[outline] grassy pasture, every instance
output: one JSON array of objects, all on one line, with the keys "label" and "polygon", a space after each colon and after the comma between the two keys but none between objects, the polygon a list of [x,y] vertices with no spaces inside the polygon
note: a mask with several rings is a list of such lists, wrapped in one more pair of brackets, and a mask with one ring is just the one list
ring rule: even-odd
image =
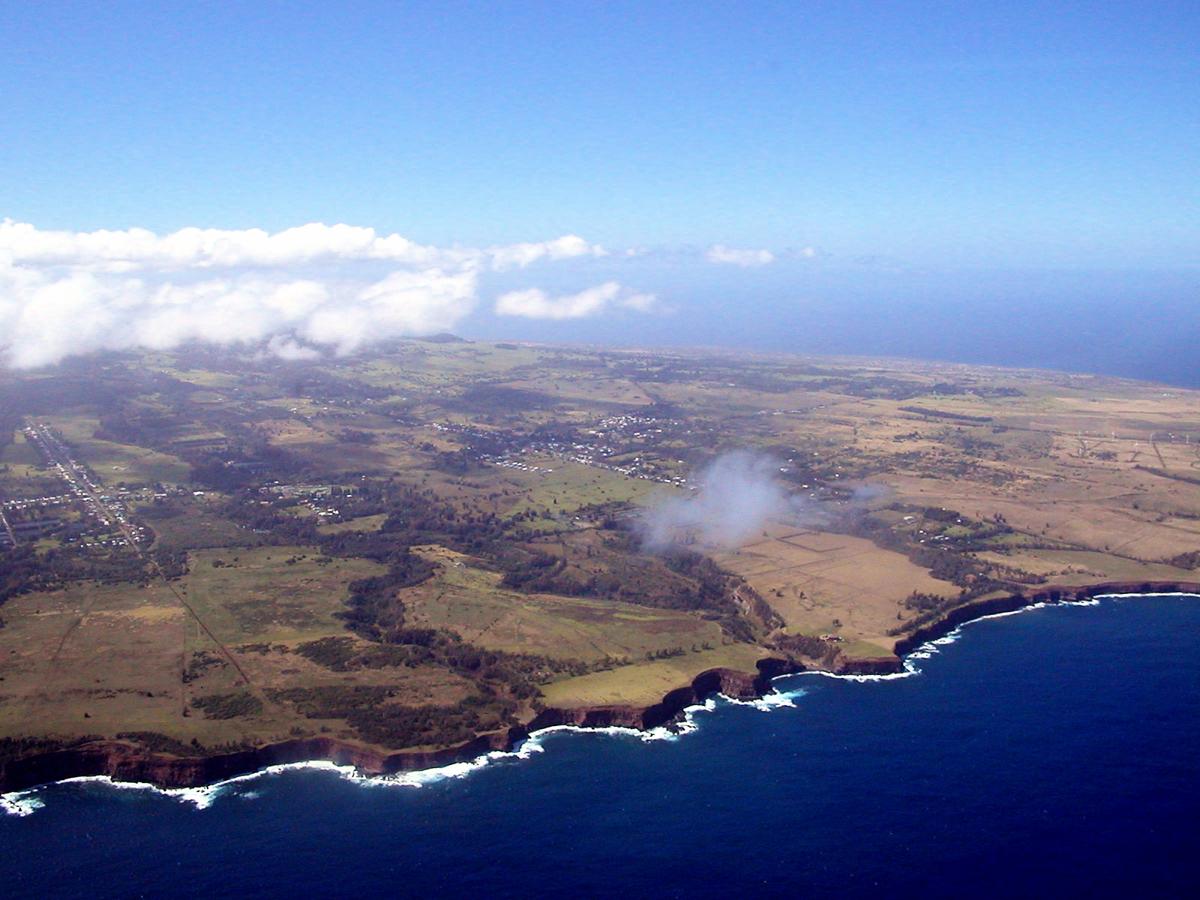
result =
[{"label": "grassy pasture", "polygon": [[[1200,393],[1093,377],[874,360],[800,360],[756,354],[593,352],[538,347],[410,341],[386,352],[310,367],[311,389],[279,363],[218,362],[230,371],[200,371],[169,354],[148,354],[147,365],[196,386],[191,392],[150,378],[129,402],[169,423],[171,435],[228,436],[229,445],[254,452],[259,435],[286,451],[294,466],[278,474],[319,483],[356,484],[362,471],[426,486],[464,515],[540,513],[512,526],[560,530],[540,548],[573,552],[571,572],[594,573],[608,532],[577,528],[575,510],[605,501],[650,504],[665,486],[546,456],[527,455],[538,473],[482,465],[461,473],[434,468],[435,453],[469,446],[471,435],[430,427],[455,423],[494,431],[514,448],[545,422],[590,431],[617,406],[633,411],[649,403],[678,404],[667,416],[687,421],[658,444],[609,435],[626,460],[646,453],[659,467],[741,446],[800,455],[836,487],[853,481],[886,487],[872,506],[902,540],[916,540],[936,515],[907,526],[909,507],[953,508],[973,523],[930,529],[963,540],[1002,517],[1016,532],[989,540],[981,560],[1066,582],[1196,578],[1163,560],[1200,548],[1200,438]],[[189,550],[190,572],[175,582],[215,640],[163,583],[148,587],[76,585],[65,591],[13,597],[0,611],[0,733],[75,734],[151,730],[181,741],[270,740],[319,732],[353,737],[345,720],[305,718],[302,707],[313,698],[365,687],[372,703],[453,706],[480,690],[462,669],[385,665],[335,672],[296,652],[303,642],[333,636],[367,647],[337,619],[349,581],[382,569],[361,560],[318,563],[315,547],[250,547],[259,537],[214,513],[210,496],[178,498],[181,516],[136,510],[158,533],[160,549]],[[551,704],[649,703],[715,664],[749,670],[769,649],[730,643],[715,624],[697,615],[627,603],[504,590],[497,574],[436,546],[420,550],[441,566],[432,580],[404,591],[407,625],[448,628],[483,648],[551,656],[603,669],[545,686]],[[912,590],[955,596],[958,588],[862,538],[770,525],[744,547],[718,556],[718,563],[744,576],[796,633],[838,632],[850,655],[879,656],[892,644],[885,632],[908,619],[902,601]],[[50,419],[106,484],[187,480],[187,466],[174,456],[93,437],[102,410],[76,391]],[[0,453],[0,489],[8,498],[60,492],[63,484],[38,468],[38,456],[19,433]],[[671,588],[669,572],[616,567],[628,594],[644,602]],[[382,515],[318,526],[323,534],[377,529]],[[856,501],[820,503],[832,522]],[[355,397],[355,380],[391,395]],[[122,384],[139,384],[137,366],[128,366]],[[250,367],[254,376],[240,382],[234,366]],[[679,648],[679,657],[646,659]]]},{"label": "grassy pasture", "polygon": [[[284,560],[301,547],[264,551],[218,551],[194,554],[193,573],[182,580],[189,601],[250,678],[248,685],[165,585],[157,583],[144,588],[87,584],[59,592],[19,596],[4,606],[5,627],[0,630],[0,735],[99,735],[113,737],[122,732],[155,732],[177,741],[212,745],[245,740],[277,740],[322,729],[351,738],[355,736],[342,722],[308,720],[290,705],[269,700],[271,689],[370,686],[386,687],[396,703],[453,705],[474,692],[472,682],[445,670],[427,666],[335,672],[317,665],[294,652],[294,642],[347,632],[330,614],[340,606],[342,581],[378,568],[359,561],[317,572],[303,561],[288,567]],[[193,701],[248,694],[258,711],[217,719],[198,708]],[[220,553],[243,554],[244,567],[213,570],[210,562]]]},{"label": "grassy pasture", "polygon": [[543,471],[533,472],[511,469],[503,469],[505,479],[524,487],[526,493],[506,511],[509,515],[516,515],[530,509],[567,513],[589,505],[616,502],[635,502],[666,490],[665,486],[642,479],[632,478],[613,471],[566,461],[555,457],[527,454],[520,460],[528,465],[541,467]]},{"label": "grassy pasture", "polygon": [[374,443],[362,444],[342,442],[338,435],[339,428],[328,431],[314,427],[304,434],[305,439],[288,442],[275,441],[291,453],[306,460],[309,465],[329,475],[337,475],[348,472],[373,472],[382,474],[398,470],[412,470],[420,467],[424,460],[401,435],[394,432],[379,435]]},{"label": "grassy pasture", "polygon": [[220,641],[229,645],[258,642],[291,644],[346,632],[343,624],[333,613],[341,611],[350,581],[383,572],[383,567],[365,560],[335,559],[323,565],[316,561],[321,552],[313,547],[273,547],[199,550],[189,555],[189,573],[182,581],[186,596]]},{"label": "grassy pasture", "polygon": [[935,579],[900,553],[882,549],[862,538],[811,531],[801,531],[775,524],[767,528],[767,536],[753,541],[737,551],[717,555],[718,563],[744,577],[783,618],[793,633],[837,632],[849,640],[881,640],[890,645],[885,633],[908,615],[901,603],[913,590],[953,597],[959,592],[955,585]]},{"label": "grassy pasture", "polygon": [[0,450],[0,465],[6,465],[13,469],[15,474],[22,474],[32,468],[35,469],[41,465],[42,461],[40,455],[35,447],[27,441],[23,432],[15,429],[12,436],[12,442]]},{"label": "grassy pasture", "polygon": [[756,661],[768,655],[765,651],[748,644],[727,644],[710,650],[667,659],[616,668],[560,680],[543,687],[544,700],[548,706],[637,705],[657,702],[669,691],[687,684],[700,672],[714,667],[728,667],[744,671],[754,671]]},{"label": "grassy pasture", "polygon": [[275,445],[285,447],[296,444],[318,443],[330,440],[330,436],[306,423],[297,419],[287,418],[263,420],[255,424],[259,431],[263,434]]},{"label": "grassy pasture", "polygon": [[184,611],[164,587],[135,588],[128,586],[80,585],[65,591],[21,596],[4,605],[5,628],[0,629],[0,674],[0,732],[7,734],[112,734],[124,730],[161,730],[166,722],[187,733],[189,724],[183,718],[180,673],[185,627]]},{"label": "grassy pasture", "polygon": [[[1149,474],[1122,471],[1111,473],[1080,472],[1070,479],[1059,474],[1036,481],[1034,489],[1015,491],[1008,488],[961,479],[949,482],[930,476],[892,475],[888,481],[907,502],[952,508],[984,521],[1000,512],[1012,527],[1042,540],[1063,542],[1086,549],[1154,562],[1198,548],[1195,532],[1159,521],[1161,513],[1143,499],[1154,491]],[[1173,484],[1155,496],[1177,508],[1192,511],[1200,486]]]},{"label": "grassy pasture", "polygon": [[111,485],[122,483],[150,483],[187,484],[190,478],[190,467],[177,457],[146,448],[96,439],[94,435],[99,420],[85,416],[48,416],[43,419],[60,432],[80,459],[88,464],[104,484]]},{"label": "grassy pasture", "polygon": [[29,443],[20,431],[15,431],[12,443],[0,449],[0,499],[15,499],[62,494],[63,490],[62,481],[49,471],[41,467],[41,460],[36,448]]},{"label": "grassy pasture", "polygon": [[363,516],[341,522],[325,524],[318,526],[318,531],[324,535],[348,532],[363,532],[378,531],[387,518],[387,514],[377,514],[379,515]]},{"label": "grassy pasture", "polygon": [[1028,573],[1068,582],[1084,580],[1195,580],[1196,572],[1161,563],[1146,563],[1091,551],[1024,549],[1010,554],[988,553],[977,554],[982,559],[1017,568]]},{"label": "grassy pasture", "polygon": [[223,518],[197,505],[190,506],[186,512],[167,515],[149,504],[138,508],[137,512],[154,530],[156,537],[155,548],[160,547],[167,550],[241,547],[252,546],[260,541],[259,537],[231,520]]},{"label": "grassy pasture", "polygon": [[409,621],[416,626],[449,628],[468,641],[490,649],[596,662],[608,658],[642,659],[649,653],[675,649],[721,645],[723,635],[718,625],[689,614],[609,601],[514,592],[499,587],[499,575],[470,566],[465,558],[443,548],[422,548],[422,554],[439,563],[440,572],[428,582],[402,591]]},{"label": "grassy pasture", "polygon": [[162,371],[175,379],[209,389],[226,389],[238,386],[240,380],[237,375],[231,373],[189,368],[180,368],[169,364],[162,367]]},{"label": "grassy pasture", "polygon": [[655,400],[646,391],[634,382],[624,379],[606,377],[602,375],[574,375],[555,373],[545,374],[540,373],[506,382],[505,386],[519,389],[544,393],[570,403],[625,405],[635,407],[650,405]]}]

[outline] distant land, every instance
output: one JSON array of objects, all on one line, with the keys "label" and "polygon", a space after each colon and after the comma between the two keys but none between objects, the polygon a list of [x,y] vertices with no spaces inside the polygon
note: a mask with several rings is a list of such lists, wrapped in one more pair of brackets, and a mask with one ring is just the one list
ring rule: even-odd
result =
[{"label": "distant land", "polygon": [[343,359],[283,362],[261,353],[206,349],[85,357],[43,371],[0,373],[0,783],[5,791],[83,773],[175,785],[206,783],[276,762],[331,758],[375,772],[422,767],[506,746],[544,725],[659,725],[708,692],[755,696],[778,674],[807,669],[884,674],[901,668],[900,654],[967,619],[1031,603],[1113,591],[1200,590],[1200,391],[1098,376],[934,363],[707,351],[638,351],[465,341],[444,335]]},{"label": "distant land", "polygon": [[[786,266],[756,272],[751,315],[730,307],[729,300],[747,289],[732,273],[689,288],[687,315],[651,316],[631,330],[627,321],[591,321],[586,332],[593,341],[616,345],[669,346],[707,345],[773,352],[899,358],[978,365],[1035,368],[1097,374],[1200,388],[1200,372],[1192,352],[1200,338],[1200,322],[1195,314],[1196,280],[1193,272],[1114,271],[1108,272],[1037,271],[951,273],[865,270],[796,271]],[[580,330],[574,323],[496,321],[475,324],[481,338],[575,341]],[[638,281],[667,298],[678,292],[677,275],[648,268]]]}]

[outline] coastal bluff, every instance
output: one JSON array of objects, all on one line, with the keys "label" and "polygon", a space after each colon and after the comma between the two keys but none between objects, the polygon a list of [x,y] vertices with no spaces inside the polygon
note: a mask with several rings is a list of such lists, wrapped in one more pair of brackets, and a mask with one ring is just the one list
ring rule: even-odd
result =
[{"label": "coastal bluff", "polygon": [[[754,674],[720,667],[700,672],[688,685],[669,691],[659,702],[647,706],[611,705],[543,708],[528,724],[487,733],[463,743],[442,749],[389,751],[332,738],[320,737],[291,740],[233,752],[208,755],[182,756],[147,751],[128,741],[97,740],[49,749],[41,748],[0,761],[0,793],[19,791],[70,778],[105,776],[121,782],[150,784],[162,788],[189,788],[209,785],[274,766],[321,761],[352,767],[366,775],[386,775],[435,768],[473,759],[490,752],[510,752],[535,731],[555,727],[652,729],[676,722],[683,711],[717,693],[738,700],[757,699],[770,690],[773,678],[814,670],[797,660],[771,657],[758,660]],[[837,656],[829,672],[836,675],[886,675],[903,671],[903,656],[971,621],[1039,605],[1088,600],[1099,596],[1177,593],[1200,595],[1200,582],[1109,582],[1087,585],[1048,585],[1033,591],[970,601],[894,642],[896,656],[864,658]]]}]

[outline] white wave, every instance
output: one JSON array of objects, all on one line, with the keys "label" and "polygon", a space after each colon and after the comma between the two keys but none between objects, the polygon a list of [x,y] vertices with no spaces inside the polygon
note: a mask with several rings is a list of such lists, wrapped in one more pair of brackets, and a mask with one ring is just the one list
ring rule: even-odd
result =
[{"label": "white wave", "polygon": [[15,792],[0,795],[0,808],[5,814],[23,817],[30,815],[39,809],[44,807],[44,802],[35,796],[36,790]]},{"label": "white wave", "polygon": [[334,772],[345,777],[357,772],[353,766],[340,766],[325,759],[293,763],[272,765],[257,771],[234,777],[203,787],[165,788],[145,782],[133,782],[116,780],[106,775],[74,777],[62,780],[54,784],[101,784],[111,789],[122,790],[145,791],[194,805],[198,809],[208,809],[216,798],[233,785],[288,771],[309,769]]},{"label": "white wave", "polygon": [[[366,786],[420,787],[446,780],[464,778],[490,764],[505,760],[525,760],[545,751],[544,738],[555,733],[570,733],[627,737],[645,742],[674,741],[698,730],[697,714],[714,712],[721,702],[768,711],[796,706],[794,701],[806,693],[803,688],[783,691],[773,689],[757,700],[740,700],[721,695],[684,709],[679,720],[670,725],[647,729],[613,726],[595,728],[570,725],[552,726],[533,732],[511,751],[492,751],[469,760],[421,770],[384,775],[366,775],[353,766],[318,760],[275,765],[199,788],[162,788],[148,783],[114,781],[110,776],[84,776],[67,779],[56,783],[98,783],[114,789],[148,791],[194,805],[198,809],[206,809],[231,786],[290,771],[313,770],[330,772],[346,780]],[[1015,610],[991,614],[964,622],[947,634],[920,645],[904,657],[902,671],[888,674],[840,674],[818,671],[809,671],[780,676],[776,679],[812,676],[864,683],[898,680],[922,674],[915,661],[929,659],[960,639],[964,628],[975,623],[1019,614],[1051,605],[1098,606],[1102,599],[1122,599],[1132,597],[1200,597],[1186,592],[1143,594],[1108,594],[1077,601],[1064,601],[1054,604],[1040,602]],[[9,815],[28,816],[45,805],[38,795],[42,787],[0,795],[0,810]],[[240,795],[250,800],[260,796],[259,792],[248,791]]]},{"label": "white wave", "polygon": [[807,692],[802,689],[783,691],[772,689],[759,698],[748,700],[733,698],[724,695],[720,695],[725,702],[731,705],[744,706],[756,709],[765,712],[769,712],[781,708],[796,708],[795,700],[803,696]]},{"label": "white wave", "polygon": [[[356,773],[352,778],[367,785],[378,786],[422,787],[426,785],[450,779],[463,778],[493,761],[493,754],[486,754],[473,760],[454,763],[445,766],[381,776],[366,776]],[[496,757],[500,758],[510,755],[497,753]]]},{"label": "white wave", "polygon": [[[1018,608],[1018,609],[989,614],[977,617],[967,621],[957,626],[951,634],[960,634],[962,628],[972,625],[979,622],[987,621],[1019,615],[1035,610],[1043,609],[1050,605],[1049,603],[1042,601]],[[1058,605],[1065,605],[1065,603],[1059,603]]]},{"label": "white wave", "polygon": [[552,734],[567,733],[634,738],[643,742],[674,741],[699,729],[694,716],[702,712],[711,712],[717,708],[716,700],[710,698],[703,703],[684,708],[681,720],[670,725],[647,729],[619,726],[589,727],[570,725],[552,726],[535,731],[511,751],[493,751],[470,760],[433,768],[378,776],[367,776],[354,772],[344,776],[368,786],[390,786],[421,787],[450,779],[464,778],[490,764],[505,760],[523,760],[545,751],[544,739]]},{"label": "white wave", "polygon": [[[1104,599],[1119,600],[1143,598],[1166,597],[1187,597],[1200,599],[1200,594],[1189,592],[1154,592],[1145,594],[1137,593],[1123,593],[1099,594],[1092,598],[1094,600]],[[1087,603],[1090,601],[1067,601],[1070,603]]]},{"label": "white wave", "polygon": [[928,659],[940,652],[940,648],[954,643],[961,639],[964,628],[982,622],[1019,615],[1032,611],[1054,606],[1091,607],[1099,606],[1102,600],[1118,600],[1140,598],[1167,597],[1190,597],[1200,599],[1200,595],[1184,592],[1160,592],[1145,594],[1102,594],[1078,600],[1065,600],[1054,602],[1040,601],[1017,609],[984,615],[969,620],[959,625],[945,635],[922,644],[904,656],[906,672],[885,676],[829,676],[858,680],[881,680],[917,674],[920,670],[910,661]]},{"label": "white wave", "polygon": [[[101,784],[111,789],[145,791],[193,805],[198,810],[206,809],[232,786],[290,771],[309,770],[330,772],[345,780],[369,787],[421,787],[447,780],[464,778],[490,764],[503,760],[523,760],[546,751],[541,739],[556,732],[570,732],[631,737],[646,742],[677,739],[684,734],[694,732],[698,727],[694,721],[695,713],[715,709],[715,702],[711,701],[687,708],[678,724],[645,730],[616,726],[600,728],[588,728],[567,725],[550,727],[534,732],[511,751],[492,751],[472,759],[431,768],[384,775],[368,775],[349,765],[339,765],[324,759],[274,765],[202,787],[186,788],[165,788],[144,782],[117,781],[108,776],[83,776],[61,780],[54,784]],[[28,815],[45,804],[30,791],[0,795],[0,808],[9,814]],[[243,796],[258,797],[258,792],[247,792]]]},{"label": "white wave", "polygon": [[795,677],[813,676],[862,683],[868,683],[898,680],[911,677],[920,674],[920,670],[914,666],[909,664],[906,659],[902,671],[893,673],[881,674],[840,674],[815,670],[806,672],[798,673]]}]

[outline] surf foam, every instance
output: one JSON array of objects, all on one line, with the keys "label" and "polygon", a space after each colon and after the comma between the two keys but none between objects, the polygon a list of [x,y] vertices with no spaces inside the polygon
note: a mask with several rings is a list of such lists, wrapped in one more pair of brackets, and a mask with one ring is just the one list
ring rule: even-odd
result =
[{"label": "surf foam", "polygon": [[[193,805],[199,810],[207,809],[217,798],[234,786],[290,771],[310,770],[330,772],[346,780],[366,786],[419,788],[445,780],[464,778],[490,764],[507,760],[524,760],[545,751],[544,738],[556,733],[573,733],[630,737],[644,742],[675,741],[698,730],[697,714],[714,712],[721,703],[769,711],[797,706],[794,701],[806,693],[802,688],[782,691],[775,688],[757,700],[738,700],[721,694],[684,709],[679,720],[673,724],[645,730],[619,726],[592,728],[569,725],[553,726],[533,732],[512,751],[493,751],[470,760],[422,770],[384,775],[366,775],[351,766],[342,766],[323,760],[274,765],[203,787],[191,788],[163,788],[147,783],[114,781],[110,776],[85,776],[67,779],[54,784],[86,783],[101,784],[113,789],[147,791]],[[776,679],[816,676],[864,683],[905,679],[922,673],[915,661],[929,659],[960,639],[964,628],[979,622],[1020,614],[1049,606],[1099,606],[1101,600],[1118,600],[1139,597],[1200,597],[1184,592],[1143,594],[1107,594],[1077,601],[1040,602],[1015,610],[986,615],[963,623],[945,635],[920,645],[904,657],[902,672],[878,675],[846,674],[812,671],[780,676]],[[38,795],[48,786],[0,795],[0,811],[11,815],[28,816],[45,805]],[[250,800],[262,796],[256,790],[238,795]]]}]

